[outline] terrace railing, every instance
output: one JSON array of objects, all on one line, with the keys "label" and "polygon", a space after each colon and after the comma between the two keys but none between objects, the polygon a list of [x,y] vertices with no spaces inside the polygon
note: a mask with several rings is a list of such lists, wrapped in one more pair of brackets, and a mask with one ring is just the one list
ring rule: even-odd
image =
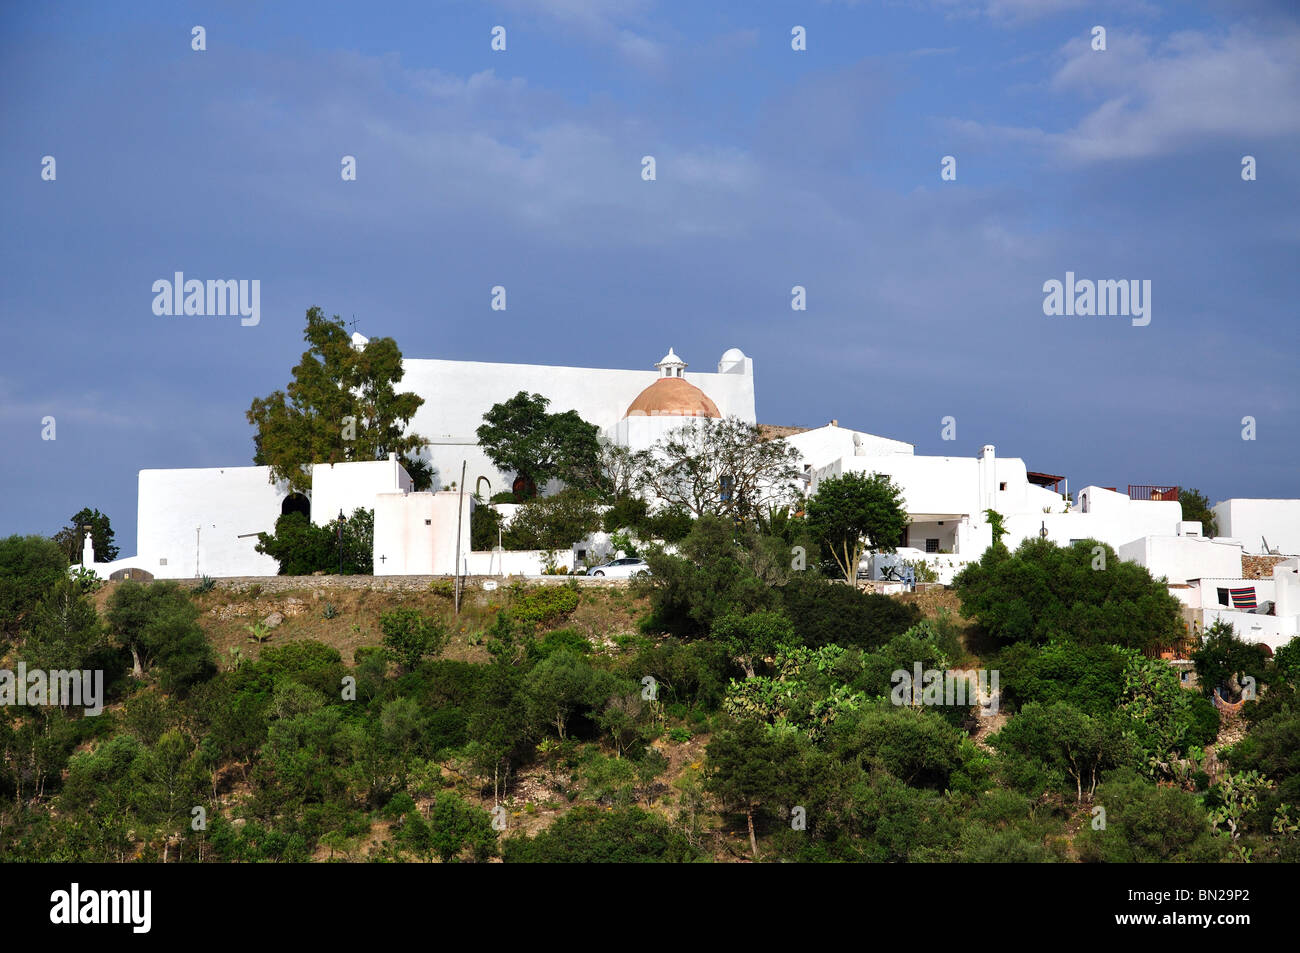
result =
[{"label": "terrace railing", "polygon": [[1129,484],[1128,489],[1128,495],[1131,500],[1154,501],[1179,501],[1179,486],[1135,485]]}]

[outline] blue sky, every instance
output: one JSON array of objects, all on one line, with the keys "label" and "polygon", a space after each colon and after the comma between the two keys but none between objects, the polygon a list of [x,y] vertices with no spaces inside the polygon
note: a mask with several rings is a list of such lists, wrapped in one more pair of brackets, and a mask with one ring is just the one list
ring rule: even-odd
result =
[{"label": "blue sky", "polygon": [[[916,443],[918,453],[974,454],[982,443],[1084,484],[1176,483],[1224,497],[1300,496],[1300,417],[1296,395],[1300,274],[1300,22],[1294,2],[1179,3],[1024,0],[669,4],[650,0],[502,0],[496,3],[7,4],[0,14],[3,356],[0,360],[0,532],[54,533],[82,505],[110,514],[124,555],[134,553],[138,469],[250,464],[249,401],[288,383],[308,306],[355,318],[363,334],[394,336],[407,356],[647,368],[670,346],[701,370],[734,345],[754,358],[760,422],[814,427],[828,421]],[[242,328],[237,318],[155,317],[151,284],[178,271],[190,277],[260,279],[262,323]],[[1152,319],[1044,316],[1042,283],[1066,275],[1152,281]],[[491,286],[508,288],[508,311],[489,310]],[[357,156],[357,181],[341,181],[342,155]],[[658,181],[642,182],[640,158],[656,156]],[[957,181],[940,181],[942,156],[957,157]],[[793,285],[807,288],[808,311],[790,310]],[[1241,180],[1241,156],[1256,156],[1258,180]],[[507,28],[507,51],[490,50],[492,26]],[[807,28],[807,51],[790,50],[792,26]],[[1107,28],[1106,52],[1090,49],[1093,26]],[[205,27],[207,51],[191,51],[192,26]],[[956,417],[957,441],[941,440],[943,417]],[[57,180],[41,180],[44,155],[56,157]],[[45,415],[56,417],[57,440],[40,439]],[[1240,439],[1246,415],[1257,419],[1257,440]]]}]

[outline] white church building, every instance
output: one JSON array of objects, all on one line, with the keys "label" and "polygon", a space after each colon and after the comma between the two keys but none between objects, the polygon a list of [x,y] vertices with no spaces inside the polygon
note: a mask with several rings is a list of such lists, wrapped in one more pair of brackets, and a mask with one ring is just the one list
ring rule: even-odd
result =
[{"label": "white church building", "polygon": [[[500,473],[480,447],[475,433],[488,409],[522,391],[545,395],[552,413],[571,410],[598,427],[604,439],[634,450],[646,449],[687,419],[733,417],[755,424],[753,362],[736,347],[725,351],[713,372],[684,374],[688,365],[671,349],[651,370],[628,370],[423,359],[405,359],[402,386],[425,399],[409,426],[428,440],[425,453],[435,469],[432,490],[414,493],[410,476],[397,459],[312,465],[310,494],[294,493],[265,466],[141,470],[138,478],[137,555],[92,567],[105,578],[121,570],[142,570],[157,578],[276,575],[277,561],[255,551],[258,533],[271,533],[280,515],[297,510],[319,525],[331,524],[360,507],[374,510],[374,574],[450,574],[482,565],[501,567],[501,557],[471,560],[469,517],[473,494],[485,478],[492,493],[509,488],[513,474]],[[368,339],[354,333],[353,345],[364,348]],[[537,567],[538,558],[517,565]],[[465,486],[458,486],[464,464]]]},{"label": "white church building", "polygon": [[[255,551],[258,533],[272,532],[280,515],[296,510],[325,526],[361,507],[374,510],[374,574],[540,573],[542,555],[470,551],[471,497],[487,483],[484,497],[509,488],[514,475],[498,471],[478,444],[476,433],[488,408],[524,391],[547,397],[550,412],[575,411],[613,444],[643,451],[688,421],[734,417],[756,425],[754,362],[736,347],[723,352],[714,370],[687,372],[688,364],[671,349],[650,369],[636,370],[406,358],[402,386],[424,398],[409,427],[428,441],[423,453],[435,469],[432,490],[414,493],[411,478],[397,459],[311,466],[311,492],[301,495],[272,480],[268,466],[140,470],[137,523],[137,555],[92,567],[103,577],[123,569],[142,570],[157,578],[275,575],[277,561]],[[849,473],[886,474],[901,487],[910,523],[893,560],[925,561],[945,584],[967,563],[978,560],[994,539],[986,511],[1001,515],[1011,549],[1027,538],[1045,538],[1062,545],[1086,538],[1108,543],[1123,559],[1139,562],[1174,586],[1241,575],[1242,553],[1300,553],[1300,500],[1229,500],[1214,506],[1221,536],[1202,540],[1200,523],[1186,523],[1174,487],[1084,488],[1071,500],[1064,477],[1029,470],[1023,459],[999,456],[990,444],[971,455],[918,456],[911,443],[838,426],[835,421],[814,429],[780,428],[780,437],[797,452],[800,494],[814,495],[822,481]],[[1300,611],[1300,595],[1274,599],[1278,607]],[[1289,565],[1275,587],[1291,586],[1295,570]],[[558,564],[574,566],[580,540]],[[1279,637],[1300,621],[1280,621]],[[364,348],[368,340],[353,334],[353,346]]]}]

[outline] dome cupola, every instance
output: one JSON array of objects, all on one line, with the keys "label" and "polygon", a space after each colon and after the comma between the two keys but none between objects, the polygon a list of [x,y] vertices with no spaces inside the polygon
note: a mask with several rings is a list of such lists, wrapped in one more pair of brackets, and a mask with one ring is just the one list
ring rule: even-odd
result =
[{"label": "dome cupola", "polygon": [[671,350],[655,365],[660,371],[660,378],[641,392],[628,408],[624,417],[661,416],[721,418],[720,413],[715,403],[699,388],[684,379],[683,374],[687,364]]}]

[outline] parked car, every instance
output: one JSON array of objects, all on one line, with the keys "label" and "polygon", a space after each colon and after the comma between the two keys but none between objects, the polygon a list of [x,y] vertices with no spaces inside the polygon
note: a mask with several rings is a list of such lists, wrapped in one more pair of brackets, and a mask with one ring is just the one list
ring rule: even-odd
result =
[{"label": "parked car", "polygon": [[650,570],[646,562],[639,558],[621,558],[586,570],[588,575],[615,578],[623,578],[645,576],[650,575]]}]

